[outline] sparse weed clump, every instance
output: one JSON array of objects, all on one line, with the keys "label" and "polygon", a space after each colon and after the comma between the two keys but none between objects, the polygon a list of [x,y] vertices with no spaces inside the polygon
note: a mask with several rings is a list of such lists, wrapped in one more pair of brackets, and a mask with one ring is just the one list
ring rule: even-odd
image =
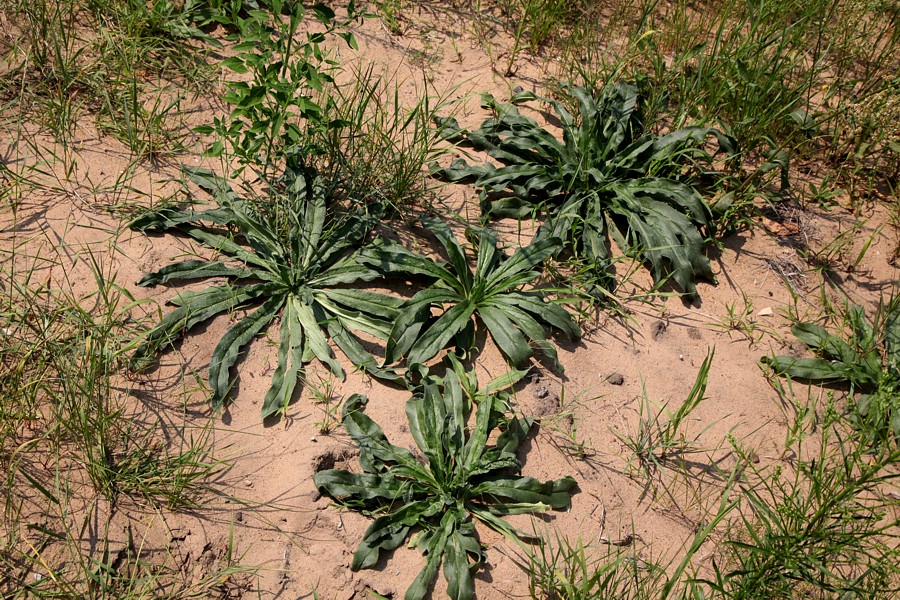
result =
[{"label": "sparse weed clump", "polygon": [[674,412],[667,409],[658,410],[652,407],[645,390],[639,405],[639,419],[635,431],[622,431],[614,430],[614,434],[631,452],[627,460],[629,471],[648,481],[652,479],[662,467],[684,459],[688,456],[703,451],[696,443],[698,433],[692,439],[685,435],[684,423],[704,400],[708,378],[715,350],[710,351],[699,370],[694,384],[686,399]]},{"label": "sparse weed clump", "polygon": [[765,359],[775,373],[803,381],[824,384],[848,384],[851,401],[849,409],[851,419],[863,438],[873,445],[889,444],[896,447],[900,442],[900,300],[896,297],[888,302],[882,302],[871,320],[867,319],[861,306],[848,306],[844,314],[844,325],[850,329],[851,335],[847,339],[811,322],[798,322],[791,328],[794,335],[819,356],[813,358],[797,358],[786,354]]},{"label": "sparse weed clump", "polygon": [[[227,466],[212,453],[212,425],[149,417],[145,407],[129,403],[128,384],[121,376],[121,352],[131,333],[130,313],[136,302],[116,281],[116,275],[103,267],[93,251],[84,251],[75,267],[91,271],[97,291],[80,296],[71,291],[65,274],[62,288],[52,287],[45,271],[62,267],[50,261],[3,273],[0,345],[0,461],[4,475],[0,483],[4,501],[0,518],[0,594],[8,598],[47,597],[136,597],[162,586],[179,589],[184,574],[168,563],[150,561],[139,540],[132,539],[121,553],[109,550],[118,544],[122,515],[133,509],[157,511],[196,508],[209,490],[208,483]],[[3,254],[5,268],[19,264],[27,258]],[[96,545],[87,544],[83,532],[94,527]],[[223,567],[223,573],[240,571],[235,562]],[[216,584],[211,579],[195,587],[196,592]]]},{"label": "sparse weed clump", "polygon": [[873,452],[867,436],[847,427],[845,420],[830,399],[825,406],[816,407],[822,422],[799,423],[795,430],[799,432],[785,449],[797,457],[796,462],[759,468],[750,463],[740,487],[742,500],[737,509],[739,518],[733,519],[726,533],[727,549],[710,582],[711,587],[725,598],[744,599],[794,597],[800,591],[815,597],[831,594],[846,597],[874,598],[893,597],[900,589],[900,552],[898,548],[898,502],[895,491],[898,476],[895,468],[900,455],[896,448],[882,447]]},{"label": "sparse weed clump", "polygon": [[[723,474],[716,492],[716,508],[705,516],[696,535],[671,559],[649,560],[643,551],[613,546],[610,540],[574,540],[546,535],[535,550],[528,551],[520,563],[529,575],[531,597],[579,599],[621,598],[637,600],[653,598],[747,600],[805,597],[817,598],[848,597],[872,599],[894,597],[900,590],[900,525],[896,467],[900,454],[896,448],[881,447],[873,451],[866,437],[848,425],[830,398],[824,406],[808,406],[798,411],[783,452],[792,459],[766,465],[731,437],[736,463],[732,472]],[[712,550],[707,540],[716,540]],[[706,556],[697,555],[702,546]]]}]

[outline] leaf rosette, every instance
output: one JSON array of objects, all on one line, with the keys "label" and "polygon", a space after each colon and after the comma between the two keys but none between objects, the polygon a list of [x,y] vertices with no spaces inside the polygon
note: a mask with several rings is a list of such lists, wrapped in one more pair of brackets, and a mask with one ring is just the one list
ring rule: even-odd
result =
[{"label": "leaf rosette", "polygon": [[[381,428],[362,412],[368,399],[357,394],[348,399],[343,408],[343,427],[359,446],[361,474],[332,469],[315,473],[313,480],[320,492],[351,509],[376,517],[366,532],[350,566],[354,570],[374,567],[383,551],[395,550],[414,529],[419,529],[410,542],[426,556],[426,564],[406,592],[406,600],[422,599],[431,587],[441,563],[451,599],[466,599],[474,597],[473,571],[486,559],[475,529],[475,520],[514,540],[527,536],[504,521],[502,516],[546,511],[568,507],[575,480],[569,477],[546,482],[516,474],[521,466],[515,452],[532,423],[526,419],[508,418],[507,396],[496,387],[511,384],[525,372],[478,391],[474,377],[462,371],[461,366],[451,358],[454,366],[442,380],[425,375],[421,385],[405,405],[409,428],[421,455],[389,443]],[[472,428],[468,424],[474,400],[478,402]],[[487,443],[493,430],[501,429],[493,444]]]},{"label": "leaf rosette", "polygon": [[818,356],[806,358],[783,355],[763,358],[776,373],[800,380],[817,383],[849,383],[851,394],[859,393],[855,403],[854,421],[857,427],[874,431],[874,442],[892,439],[900,444],[900,299],[896,298],[890,302],[881,305],[872,322],[867,319],[861,306],[850,306],[846,312],[846,320],[852,331],[849,341],[814,323],[800,322],[791,327],[793,334]]},{"label": "leaf rosette", "polygon": [[486,94],[482,104],[496,114],[474,131],[464,130],[453,117],[439,120],[442,135],[448,140],[470,144],[504,165],[471,165],[459,158],[445,169],[432,164],[432,175],[453,182],[474,182],[481,190],[483,212],[490,217],[526,218],[543,208],[550,216],[540,232],[570,240],[570,248],[604,270],[610,261],[610,236],[625,253],[648,262],[655,282],[670,277],[690,296],[696,295],[696,279],[713,280],[713,274],[704,252],[705,239],[714,234],[713,214],[686,174],[688,167],[711,163],[712,156],[703,148],[709,136],[715,137],[721,150],[733,157],[735,141],[714,128],[688,127],[659,136],[646,131],[639,110],[640,98],[636,86],[622,82],[604,89],[597,97],[583,87],[566,86],[578,108],[577,117],[559,101],[543,99],[552,105],[564,132],[562,141],[519,111],[514,104],[538,98],[532,93],[519,93],[507,105]]},{"label": "leaf rosette", "polygon": [[[580,339],[581,331],[568,312],[559,304],[548,301],[540,291],[522,289],[541,274],[535,268],[561,247],[559,238],[545,237],[507,256],[499,247],[496,232],[488,228],[471,231],[477,238],[477,254],[474,270],[470,267],[465,251],[446,223],[427,218],[423,223],[435,236],[443,247],[450,262],[437,262],[389,241],[371,245],[360,253],[360,260],[387,275],[405,274],[431,279],[433,284],[419,292],[403,304],[389,334],[384,364],[389,365],[406,357],[409,365],[428,362],[454,339],[457,347],[468,353],[475,345],[477,321],[484,325],[504,357],[515,367],[524,367],[536,349],[549,359],[558,373],[563,371],[556,348],[546,335],[546,328],[561,334],[571,340]],[[433,309],[441,312],[433,317]]]},{"label": "leaf rosette", "polygon": [[231,369],[243,348],[281,313],[280,337],[276,368],[262,406],[263,419],[278,412],[290,402],[306,364],[316,358],[341,380],[346,376],[330,345],[329,337],[357,367],[383,379],[398,380],[396,373],[379,367],[377,359],[364,347],[354,330],[385,341],[403,300],[350,286],[380,277],[377,272],[357,261],[354,255],[374,227],[376,218],[357,208],[342,214],[328,206],[329,193],[312,169],[290,162],[279,184],[283,192],[268,205],[248,202],[238,197],[223,179],[205,170],[185,171],[191,180],[212,196],[219,206],[206,210],[163,208],[146,213],[131,222],[131,228],[146,232],[180,232],[222,256],[220,260],[187,260],[171,264],[142,278],[138,285],[151,286],[178,281],[222,278],[226,280],[200,291],[183,291],[168,302],[176,307],[140,339],[129,363],[133,371],[146,368],[163,348],[176,342],[191,328],[222,313],[257,306],[251,313],[233,325],[217,344],[210,360],[209,377],[214,408],[222,405],[232,387]]}]

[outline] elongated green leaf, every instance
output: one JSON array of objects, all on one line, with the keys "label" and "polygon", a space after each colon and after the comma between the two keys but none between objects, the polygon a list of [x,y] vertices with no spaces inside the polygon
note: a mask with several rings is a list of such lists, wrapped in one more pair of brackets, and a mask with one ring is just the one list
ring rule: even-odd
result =
[{"label": "elongated green leaf", "polygon": [[476,180],[476,184],[488,194],[510,190],[517,196],[524,197],[534,196],[535,199],[545,199],[564,192],[565,186],[560,184],[559,180],[543,165],[511,165],[486,171]]},{"label": "elongated green leaf", "polygon": [[[854,336],[854,345],[859,353],[870,354],[873,349],[877,352],[878,337],[872,325],[866,317],[864,309],[859,306],[852,305],[847,308],[846,317],[852,328]],[[877,367],[875,368],[880,368],[880,356]]]},{"label": "elongated green leaf", "polygon": [[449,422],[443,399],[434,382],[426,381],[423,385],[422,394],[415,395],[406,402],[406,413],[410,431],[418,447],[428,460],[429,468],[433,474],[435,480],[444,480],[448,475],[446,467],[446,458],[444,448],[445,423]]},{"label": "elongated green leaf", "polygon": [[188,260],[169,265],[155,272],[146,275],[138,282],[138,286],[146,286],[150,287],[176,280],[203,279],[213,277],[244,278],[253,276],[254,272],[246,269],[230,266],[223,262],[212,262],[197,260]]},{"label": "elongated green leaf", "polygon": [[[531,270],[561,248],[561,240],[552,237],[539,239],[520,249],[510,258],[502,263],[490,276],[487,280],[487,288],[493,292],[507,289],[511,286],[510,282],[515,275]],[[534,273],[535,278],[538,273]]]},{"label": "elongated green leaf", "polygon": [[478,230],[478,254],[476,264],[475,280],[482,280],[486,278],[489,273],[493,271],[501,257],[497,249],[497,236],[496,232],[488,228],[482,228]]},{"label": "elongated green leaf", "polygon": [[323,272],[317,275],[309,281],[309,286],[315,288],[328,288],[344,284],[351,284],[361,281],[372,281],[380,276],[378,272],[356,261],[354,256],[347,256],[334,263]]},{"label": "elongated green leaf", "polygon": [[388,336],[388,342],[386,347],[384,364],[389,365],[399,361],[407,354],[420,335],[422,330],[431,319],[431,304],[427,302],[419,302],[405,307],[401,312]]},{"label": "elongated green leaf", "polygon": [[315,301],[323,309],[323,314],[319,315],[320,323],[329,322],[336,320],[340,322],[342,327],[366,333],[383,340],[387,338],[390,332],[390,322],[385,319],[369,315],[363,312],[350,310],[331,302],[326,290],[314,294]]},{"label": "elongated green leaf", "polygon": [[344,217],[344,221],[338,227],[329,231],[327,237],[328,243],[319,243],[315,256],[310,260],[310,264],[318,265],[323,270],[342,260],[342,256],[351,248],[360,246],[375,225],[375,220],[372,216],[359,213],[352,213]]},{"label": "elongated green leaf", "polygon": [[227,332],[221,339],[214,350],[210,362],[209,379],[212,390],[212,404],[215,410],[220,408],[229,393],[231,386],[230,370],[236,361],[241,348],[250,342],[264,327],[270,323],[285,302],[284,294],[271,297],[252,313],[240,321]]},{"label": "elongated green leaf", "polygon": [[238,199],[225,179],[217,175],[211,170],[201,167],[195,167],[183,166],[182,171],[190,180],[210,195],[221,205],[229,205]]},{"label": "elongated green leaf", "polygon": [[270,284],[259,284],[235,289],[227,285],[210,287],[203,291],[183,296],[181,305],[162,319],[158,325],[142,336],[140,344],[134,352],[129,363],[129,368],[136,371],[147,368],[157,352],[164,347],[173,343],[194,326],[211,318],[216,315],[236,308],[251,302],[264,294],[277,292],[277,287]]},{"label": "elongated green leaf", "polygon": [[429,172],[431,176],[441,180],[457,183],[474,182],[484,175],[486,171],[493,170],[493,166],[488,164],[483,166],[473,165],[469,165],[464,159],[456,158],[448,168],[442,168],[435,162],[429,163]]},{"label": "elongated green leaf", "polygon": [[412,526],[420,520],[428,517],[437,512],[441,504],[439,498],[429,503],[421,503],[409,504],[391,514],[375,519],[368,528],[351,562],[351,569],[356,570],[374,567],[378,561],[381,551],[387,551],[395,549],[403,542]]},{"label": "elongated green leaf", "polygon": [[479,390],[479,395],[486,396],[511,387],[523,379],[529,373],[528,369],[523,370],[513,369],[509,369],[506,373],[494,379]]},{"label": "elongated green leaf", "polygon": [[[369,247],[359,253],[359,260],[377,269],[381,272],[387,274],[400,272],[428,277],[441,280],[454,289],[459,288],[459,283],[454,275],[440,264],[426,257],[416,254],[397,244],[385,243],[379,246]],[[460,294],[464,291],[460,288]]]},{"label": "elongated green leaf", "polygon": [[367,473],[357,474],[342,470],[331,469],[321,471],[313,475],[313,480],[320,492],[338,500],[365,505],[370,501],[395,500],[402,498],[407,488],[405,483],[396,479],[390,474],[377,474]]},{"label": "elongated green leaf", "polygon": [[491,301],[500,305],[514,306],[534,314],[542,320],[563,333],[570,339],[578,339],[582,336],[580,328],[568,312],[558,304],[545,301],[539,294],[526,292],[518,292],[495,297]]},{"label": "elongated green leaf", "polygon": [[[473,502],[469,503],[468,507],[474,517],[492,529],[503,535],[512,542],[521,544],[521,539],[529,539],[529,535],[514,527],[509,524],[501,518],[495,515],[488,509]],[[539,503],[533,505],[539,509],[531,512],[546,512],[549,508]]]},{"label": "elongated green leaf", "polygon": [[342,411],[342,426],[359,447],[360,451],[360,464],[364,471],[372,473],[382,472],[388,469],[391,463],[402,464],[407,466],[419,465],[412,453],[389,443],[381,428],[362,411],[368,399],[360,394],[353,394],[345,402]]},{"label": "elongated green leaf", "polygon": [[405,593],[404,600],[422,600],[431,588],[436,576],[445,551],[448,539],[458,524],[456,516],[453,512],[449,511],[444,514],[442,521],[430,539],[424,550],[426,557],[426,564]]},{"label": "elongated green leaf", "polygon": [[270,225],[260,221],[248,214],[241,211],[236,211],[235,224],[257,255],[276,265],[282,265],[288,263],[288,251],[278,234],[272,230]]},{"label": "elongated green leaf", "polygon": [[637,195],[645,196],[668,204],[689,216],[694,223],[703,226],[710,226],[712,221],[712,213],[700,195],[693,187],[671,179],[655,178],[640,178],[628,182],[624,185]]},{"label": "elongated green leaf", "polygon": [[796,379],[812,381],[836,381],[849,378],[852,373],[843,363],[832,362],[819,358],[797,358],[790,356],[784,355],[775,357],[769,361],[774,371],[781,374],[787,374]]},{"label": "elongated green leaf", "polygon": [[475,536],[474,527],[470,527],[470,531],[464,531],[462,527],[452,532],[447,540],[443,564],[444,576],[448,584],[447,595],[454,600],[470,600],[474,598],[474,583],[470,569],[469,558],[470,552],[481,559],[480,545]]},{"label": "elongated green leaf", "polygon": [[498,308],[503,311],[512,323],[521,330],[524,335],[530,340],[532,346],[540,350],[551,362],[555,371],[561,374],[564,374],[564,367],[559,361],[555,346],[547,340],[543,326],[535,319],[527,313],[514,306],[505,305],[507,306],[500,305]]},{"label": "elongated green leaf", "polygon": [[321,291],[329,300],[336,302],[356,311],[370,315],[375,315],[392,321],[398,317],[400,308],[404,301],[399,298],[365,290],[351,289],[329,289]]},{"label": "elongated green leaf", "polygon": [[243,262],[249,266],[257,267],[276,276],[278,275],[277,265],[247,249],[223,235],[194,227],[196,228],[182,228],[182,231],[205,246],[213,250],[227,255]]},{"label": "elongated green leaf", "polygon": [[570,502],[570,492],[577,484],[573,478],[567,476],[561,479],[545,482],[529,477],[521,476],[492,478],[479,484],[472,489],[472,495],[489,498],[493,501],[501,501],[510,500],[516,503],[527,503],[546,504],[553,508],[559,509],[567,507]]},{"label": "elongated green leaf", "polygon": [[303,256],[303,264],[308,265],[312,262],[313,257],[320,251],[320,243],[326,218],[326,208],[324,195],[318,194],[311,194],[303,217],[300,221],[298,229],[299,247],[299,256]]},{"label": "elongated green leaf", "polygon": [[509,419],[497,440],[496,444],[486,448],[478,460],[469,467],[469,473],[470,481],[476,481],[480,475],[500,472],[504,469],[519,469],[521,465],[515,453],[531,426],[533,420],[527,419]]},{"label": "elongated green leaf", "polygon": [[[793,334],[805,344],[809,347],[814,349],[825,348],[831,338],[841,339],[833,335],[824,328],[814,324],[801,322],[794,325],[791,329]],[[835,357],[839,357],[838,353]]]},{"label": "elongated green leaf", "polygon": [[532,354],[532,352],[527,340],[520,331],[501,310],[489,305],[484,305],[479,308],[479,313],[493,339],[502,353],[513,366],[520,367],[527,363]]},{"label": "elongated green leaf", "polygon": [[652,162],[670,160],[675,158],[687,148],[691,148],[703,155],[708,157],[707,153],[702,150],[702,145],[709,136],[715,136],[719,145],[719,150],[724,152],[729,157],[737,153],[737,144],[734,139],[713,128],[707,128],[696,126],[691,126],[663,135],[654,140],[653,153],[648,160]]},{"label": "elongated green leaf", "polygon": [[457,241],[456,237],[445,223],[439,220],[433,219],[423,219],[422,222],[438,239],[444,247],[450,259],[450,263],[453,267],[456,276],[453,283],[458,282],[463,293],[467,293],[472,288],[473,275],[468,265],[465,253]]},{"label": "elongated green leaf", "polygon": [[299,322],[293,302],[287,302],[282,317],[282,321],[280,329],[280,341],[277,359],[277,365],[273,375],[271,386],[264,397],[261,410],[263,419],[270,417],[286,407],[292,399],[299,375],[302,371],[303,330]]},{"label": "elongated green leaf", "polygon": [[494,404],[495,400],[494,396],[488,395],[480,402],[477,409],[475,425],[466,443],[462,453],[463,459],[462,468],[467,471],[471,470],[473,466],[477,463],[485,449],[490,431],[491,412],[494,410]]},{"label": "elongated green leaf", "polygon": [[294,303],[294,310],[303,329],[306,343],[315,357],[329,368],[334,375],[343,381],[345,378],[345,374],[340,364],[336,359],[321,328],[320,323],[312,307],[293,295],[289,301]]},{"label": "elongated green leaf", "polygon": [[[885,323],[885,342],[887,358],[887,366],[889,371],[900,380],[900,299],[894,299],[888,306],[887,310],[888,314]],[[896,413],[895,419],[900,419],[900,409]]]},{"label": "elongated green leaf", "polygon": [[[464,399],[461,385],[454,371],[450,371],[443,377],[443,393],[434,397],[431,401],[435,404],[443,403],[440,414],[444,415],[444,422],[440,442],[444,453],[442,457],[456,457],[463,454],[462,450],[465,444],[466,431],[469,413],[470,411]],[[448,460],[447,463],[452,470],[457,468],[453,460]]]},{"label": "elongated green leaf", "polygon": [[830,359],[835,359],[849,365],[856,361],[857,354],[850,345],[841,338],[832,334],[825,329],[814,324],[801,322],[794,325],[791,329],[794,335],[810,348],[820,352]]},{"label": "elongated green leaf", "polygon": [[161,232],[173,229],[179,229],[179,226],[196,224],[204,221],[220,225],[227,225],[234,221],[234,211],[228,207],[221,207],[214,209],[199,211],[191,209],[184,210],[171,207],[165,207],[148,211],[133,219],[128,225],[130,229],[145,232]]},{"label": "elongated green leaf", "polygon": [[404,378],[394,370],[380,366],[377,358],[370,352],[364,349],[359,340],[345,329],[337,319],[328,320],[327,325],[330,337],[350,360],[355,365],[374,377],[386,382],[400,383]]},{"label": "elongated green leaf", "polygon": [[463,330],[473,316],[475,308],[467,302],[461,302],[448,310],[418,338],[409,351],[408,363],[424,363],[436,356],[439,351],[444,348],[455,335]]},{"label": "elongated green leaf", "polygon": [[512,196],[507,197],[501,196],[495,197],[491,196],[487,196],[481,199],[480,206],[483,215],[493,219],[511,218],[516,219],[527,219],[535,216],[544,205],[540,203],[536,204],[518,197]]},{"label": "elongated green leaf", "polygon": [[468,131],[461,127],[456,119],[452,117],[446,117],[434,116],[433,119],[438,128],[437,134],[442,138],[448,141],[453,142],[460,141]]}]

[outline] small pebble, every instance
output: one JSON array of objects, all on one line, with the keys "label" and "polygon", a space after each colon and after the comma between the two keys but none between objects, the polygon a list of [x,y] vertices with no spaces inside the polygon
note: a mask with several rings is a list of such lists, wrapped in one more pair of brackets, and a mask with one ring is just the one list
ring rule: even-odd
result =
[{"label": "small pebble", "polygon": [[624,381],[624,377],[620,372],[615,372],[607,377],[607,381],[612,385],[619,386],[623,385]]},{"label": "small pebble", "polygon": [[312,436],[310,439],[311,442],[313,443],[317,443],[317,438],[316,436]]},{"label": "small pebble", "polygon": [[758,316],[773,316],[774,312],[772,308],[770,307],[765,307],[758,312]]},{"label": "small pebble", "polygon": [[244,481],[244,485],[248,488],[253,486],[253,482],[251,479],[247,479]]}]

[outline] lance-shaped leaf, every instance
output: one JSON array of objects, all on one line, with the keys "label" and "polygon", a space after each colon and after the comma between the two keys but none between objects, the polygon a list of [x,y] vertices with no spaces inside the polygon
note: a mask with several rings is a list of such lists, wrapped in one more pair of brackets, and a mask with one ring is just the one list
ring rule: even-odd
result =
[{"label": "lance-shaped leaf", "polygon": [[[361,474],[332,469],[314,474],[313,480],[319,490],[344,506],[376,517],[367,530],[351,562],[353,570],[374,567],[382,552],[397,548],[414,528],[419,528],[414,544],[425,556],[424,566],[404,595],[407,600],[418,600],[428,595],[442,563],[450,598],[457,600],[474,598],[473,573],[486,558],[473,523],[474,518],[508,537],[526,537],[503,520],[503,515],[539,512],[568,507],[575,480],[570,477],[544,482],[517,474],[521,466],[514,453],[531,422],[508,417],[509,394],[501,390],[525,374],[519,371],[480,387],[473,373],[464,371],[459,360],[448,354],[449,368],[442,379],[431,376],[426,369],[421,383],[406,404],[409,430],[425,461],[421,463],[408,451],[389,443],[381,428],[362,413],[367,399],[356,394],[348,400],[343,413],[343,426],[360,448]],[[499,426],[502,430],[498,436],[491,435]],[[473,426],[471,420],[473,407],[476,412]]]}]

